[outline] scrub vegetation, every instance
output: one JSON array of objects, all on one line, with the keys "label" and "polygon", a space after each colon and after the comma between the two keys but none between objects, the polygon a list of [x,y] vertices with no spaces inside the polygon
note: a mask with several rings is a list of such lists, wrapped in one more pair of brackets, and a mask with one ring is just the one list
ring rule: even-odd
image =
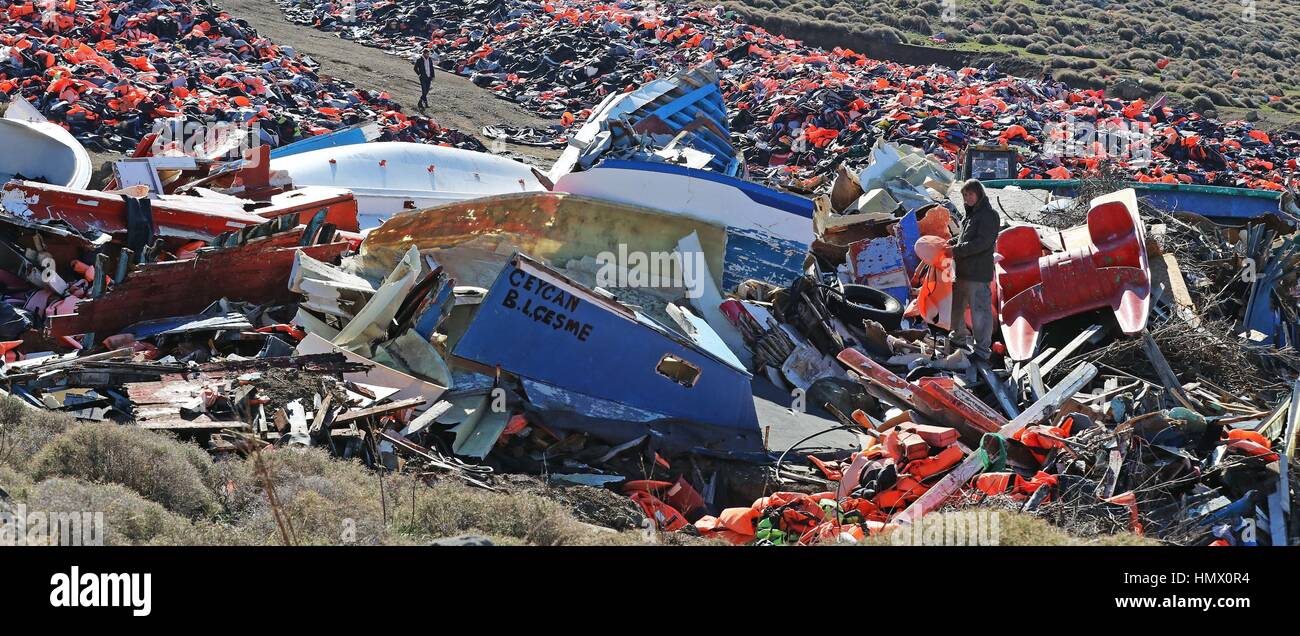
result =
[{"label": "scrub vegetation", "polygon": [[486,538],[498,545],[638,545],[650,543],[708,543],[691,537],[655,537],[638,530],[617,531],[580,521],[570,508],[541,490],[493,492],[452,481],[427,484],[401,472],[381,476],[354,461],[337,460],[318,449],[288,447],[261,451],[260,456],[213,459],[206,450],[168,435],[111,423],[78,423],[68,416],[35,410],[7,396],[0,404],[0,511],[25,504],[27,510],[49,513],[103,512],[105,545],[420,545],[442,538],[469,535]]},{"label": "scrub vegetation", "polygon": [[[107,545],[421,545],[443,538],[469,536],[486,538],[496,545],[585,545],[589,546],[696,545],[726,546],[725,542],[681,534],[653,534],[640,530],[615,530],[580,520],[580,509],[598,499],[531,485],[492,492],[451,480],[428,484],[404,472],[381,475],[354,461],[336,460],[321,450],[291,447],[260,451],[260,456],[215,458],[195,445],[166,435],[128,426],[104,423],[78,423],[70,417],[34,410],[7,396],[0,401],[0,509],[53,513],[103,512],[103,542]],[[1011,545],[1123,545],[1144,542],[1126,535],[1086,539],[1072,536],[1040,520],[1003,511],[1002,540]],[[888,536],[867,541],[866,545],[889,545]]]}]

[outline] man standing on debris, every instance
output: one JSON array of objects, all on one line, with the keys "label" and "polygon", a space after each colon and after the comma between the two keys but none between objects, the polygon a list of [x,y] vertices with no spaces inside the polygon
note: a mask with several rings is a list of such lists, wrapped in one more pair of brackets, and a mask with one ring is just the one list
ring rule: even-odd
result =
[{"label": "man standing on debris", "polygon": [[427,96],[435,75],[435,66],[439,61],[438,56],[433,52],[432,48],[426,48],[420,57],[415,60],[414,69],[421,86],[421,95],[416,107],[422,111],[428,108]]},{"label": "man standing on debris", "polygon": [[[973,329],[974,335],[973,355],[982,360],[988,360],[991,354],[991,342],[993,327],[993,312],[990,289],[994,271],[994,250],[1001,223],[999,215],[992,207],[982,184],[978,180],[970,179],[962,185],[961,190],[965,211],[965,217],[959,235],[951,240],[955,274],[952,301],[952,340],[955,345],[966,348]],[[971,312],[971,329],[968,330],[964,316],[968,307]]]}]

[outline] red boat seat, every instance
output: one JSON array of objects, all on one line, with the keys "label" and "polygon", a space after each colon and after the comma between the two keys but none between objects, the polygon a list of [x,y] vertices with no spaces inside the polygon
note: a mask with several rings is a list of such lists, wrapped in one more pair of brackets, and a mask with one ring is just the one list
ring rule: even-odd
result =
[{"label": "red boat seat", "polygon": [[1039,283],[1040,279],[1038,262],[1044,251],[1037,233],[1033,227],[1025,226],[1017,226],[1002,232],[997,239],[995,252],[1002,256],[996,270],[1001,285],[1000,294],[1011,297]]},{"label": "red boat seat", "polygon": [[[1012,228],[1000,234],[995,247],[1001,258],[996,271],[997,297],[1003,334],[1010,357],[1014,360],[1027,360],[1033,356],[1040,329],[1048,322],[1087,311],[1108,307],[1114,312],[1122,331],[1130,335],[1145,329],[1149,308],[1151,281],[1145,248],[1144,226],[1138,216],[1135,191],[1129,189],[1095,199],[1087,218],[1087,244],[1075,244],[1065,251],[1043,255],[1037,231],[1027,226]],[[1083,238],[1072,229],[1061,233]]]},{"label": "red boat seat", "polygon": [[1139,234],[1134,231],[1134,220],[1119,201],[1089,210],[1088,219],[1088,229],[1093,243],[1101,253],[1115,260],[1103,266],[1143,267],[1144,243],[1138,242]]}]

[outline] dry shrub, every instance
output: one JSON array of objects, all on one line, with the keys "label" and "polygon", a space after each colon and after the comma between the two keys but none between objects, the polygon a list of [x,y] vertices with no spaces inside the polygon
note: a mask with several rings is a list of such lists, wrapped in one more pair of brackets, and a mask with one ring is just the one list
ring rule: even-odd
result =
[{"label": "dry shrub", "polygon": [[582,544],[639,543],[635,533],[605,533],[579,522],[559,503],[533,494],[525,493],[504,494],[473,488],[457,483],[437,483],[418,494],[413,522],[407,522],[406,532],[434,537],[446,537],[467,534],[481,534],[516,538],[535,545],[569,545]]},{"label": "dry shrub", "polygon": [[[384,476],[384,499],[381,501],[380,476],[357,462],[332,459],[322,450],[296,447],[260,451],[261,460],[267,468],[282,519],[286,520],[291,542],[297,545],[330,545],[342,543],[373,545],[386,543],[388,538],[384,509],[387,504],[389,517],[401,511],[401,502],[405,500],[408,517],[411,480],[405,476]],[[250,458],[228,468],[235,473],[235,487],[230,497],[246,507],[247,512],[234,520],[249,541],[261,544],[282,544],[284,539],[263,480],[256,472],[256,459]]]},{"label": "dry shrub", "polygon": [[30,472],[37,480],[61,476],[97,483],[114,483],[123,485],[174,512],[192,518],[215,515],[219,510],[212,460],[200,447],[142,429],[106,423],[94,423],[75,427],[52,440],[32,460]]},{"label": "dry shrub", "polygon": [[25,500],[28,492],[33,483],[31,479],[26,475],[9,466],[0,463],[0,491],[2,491],[15,500]]},{"label": "dry shrub", "polygon": [[[283,519],[287,520],[294,544],[422,544],[432,539],[470,534],[486,536],[498,544],[576,545],[631,545],[645,542],[638,532],[610,533],[578,521],[563,504],[533,494],[492,492],[450,480],[427,485],[406,474],[384,474],[381,500],[380,475],[356,462],[337,460],[316,449],[284,448],[262,453]],[[204,541],[243,544],[279,544],[284,542],[262,479],[255,474],[255,460],[245,460],[232,499],[253,502],[244,516],[232,519],[233,525],[197,525],[199,532],[219,535]]]},{"label": "dry shrub", "polygon": [[55,437],[75,425],[76,420],[68,415],[37,409],[17,398],[6,396],[0,396],[0,464],[10,466],[17,470],[26,470],[31,458]]},{"label": "dry shrub", "polygon": [[109,483],[94,484],[72,479],[56,477],[38,483],[29,490],[26,504],[28,513],[103,513],[102,538],[104,545],[141,545],[150,543],[160,536],[184,536],[190,527],[187,520],[156,503],[121,485]]}]

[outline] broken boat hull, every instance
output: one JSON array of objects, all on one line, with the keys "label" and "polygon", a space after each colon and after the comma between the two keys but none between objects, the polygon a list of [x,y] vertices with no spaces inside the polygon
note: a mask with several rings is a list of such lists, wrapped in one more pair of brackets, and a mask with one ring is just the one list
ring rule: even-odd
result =
[{"label": "broken boat hull", "polygon": [[422,209],[492,195],[545,190],[527,165],[506,158],[455,148],[403,142],[378,142],[343,145],[308,151],[270,160],[271,171],[285,171],[295,186],[328,186],[352,190],[358,204],[358,217],[362,231],[374,228],[393,215],[408,210]]},{"label": "broken boat hull", "polygon": [[722,286],[728,290],[746,279],[762,280],[784,286],[800,274],[805,255],[814,239],[812,218],[814,206],[811,200],[717,173],[663,163],[607,159],[594,169],[566,174],[555,185],[555,190],[666,211],[674,214],[721,224],[727,227],[727,252]]},{"label": "broken boat hull", "polygon": [[682,71],[666,79],[656,79],[629,93],[612,93],[596,107],[588,119],[573,135],[549,173],[550,181],[555,182],[572,171],[590,168],[603,158],[636,157],[647,155],[646,140],[657,141],[659,153],[683,154],[710,171],[731,176],[742,176],[744,165],[729,139],[726,107],[714,62],[708,62],[694,68]]},{"label": "broken boat hull", "polygon": [[699,239],[704,264],[715,284],[719,284],[728,234],[721,225],[652,209],[559,192],[534,192],[481,198],[398,215],[368,233],[360,248],[360,274],[377,279],[386,275],[412,246],[433,257],[462,285],[489,286],[516,250],[563,268],[571,261],[591,261],[603,253],[618,260],[621,247],[626,254],[673,254],[682,238],[694,233]]},{"label": "broken boat hull", "polygon": [[[1225,221],[1251,219],[1278,212],[1281,193],[1277,191],[1227,187],[1220,186],[1132,182],[1125,185],[1135,190],[1140,197],[1156,208],[1170,211],[1195,213],[1213,220]],[[1059,196],[1075,196],[1080,182],[1076,180],[1061,180],[1010,179],[982,181],[986,188],[1018,187],[1024,189],[1049,190]]]},{"label": "broken boat hull", "polygon": [[0,122],[0,148],[7,149],[0,153],[0,184],[18,177],[71,188],[85,188],[89,183],[93,168],[88,153],[80,143],[60,125],[49,122],[34,108],[23,99],[12,101]]},{"label": "broken boat hull", "polygon": [[551,396],[548,402],[621,405],[628,412],[659,415],[659,419],[636,424],[619,411],[609,418],[624,424],[615,428],[594,427],[589,432],[615,443],[662,428],[669,440],[677,436],[714,451],[751,453],[764,451],[752,395],[750,374],[716,357],[685,336],[673,332],[625,306],[597,294],[526,256],[516,254],[492,285],[475,318],[454,349],[453,356],[484,371],[499,369],[533,382],[532,392],[570,394],[566,397]]},{"label": "broken boat hull", "polygon": [[[355,226],[356,202],[348,192],[333,188],[304,188],[273,196],[268,204],[247,209],[251,202],[231,197],[204,197],[180,195],[164,195],[150,200],[154,234],[167,237],[209,241],[225,232],[259,224],[278,216],[294,214],[305,224],[322,209],[326,212],[326,221],[340,227]],[[124,195],[62,187],[26,181],[12,181],[0,186],[0,206],[9,213],[24,220],[42,222],[62,221],[79,231],[93,231],[115,234],[127,233],[131,223]],[[357,235],[348,233],[348,238],[355,239]]]}]

